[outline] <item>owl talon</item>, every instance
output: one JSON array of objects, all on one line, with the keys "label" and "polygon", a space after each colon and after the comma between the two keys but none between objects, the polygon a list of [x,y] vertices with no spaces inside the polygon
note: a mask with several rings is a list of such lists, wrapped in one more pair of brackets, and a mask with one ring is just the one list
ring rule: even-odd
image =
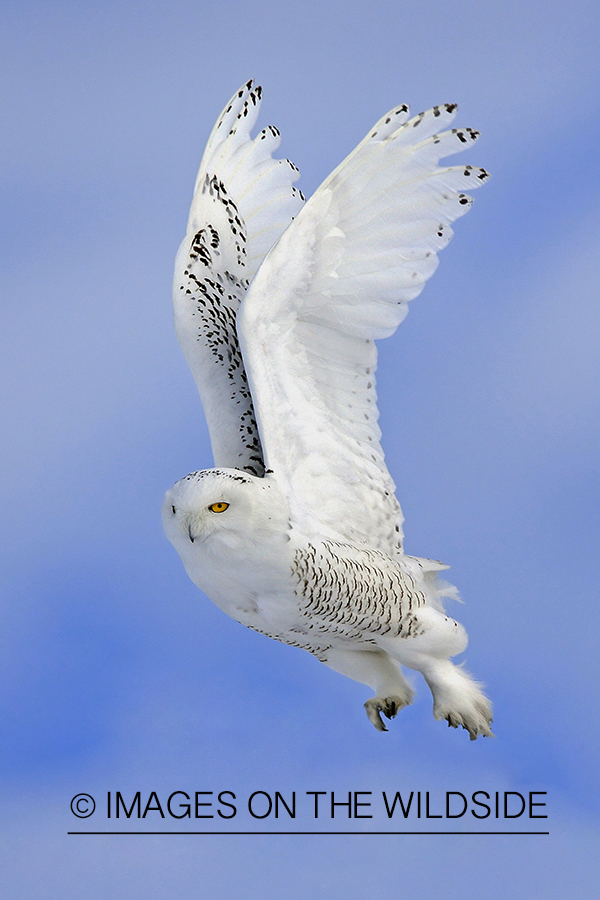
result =
[{"label": "owl talon", "polygon": [[381,717],[381,712],[389,719],[394,718],[398,712],[407,702],[396,696],[391,697],[383,698],[378,697],[372,698],[365,702],[364,706],[369,719],[376,729],[381,732],[387,732],[388,730]]}]

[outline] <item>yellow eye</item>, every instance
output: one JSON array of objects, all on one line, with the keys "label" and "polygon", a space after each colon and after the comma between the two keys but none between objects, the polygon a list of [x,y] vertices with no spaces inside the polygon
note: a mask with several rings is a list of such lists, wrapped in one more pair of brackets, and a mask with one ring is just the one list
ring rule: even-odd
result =
[{"label": "yellow eye", "polygon": [[215,513],[221,513],[225,511],[229,506],[229,504],[223,501],[217,502],[208,507],[209,510]]}]

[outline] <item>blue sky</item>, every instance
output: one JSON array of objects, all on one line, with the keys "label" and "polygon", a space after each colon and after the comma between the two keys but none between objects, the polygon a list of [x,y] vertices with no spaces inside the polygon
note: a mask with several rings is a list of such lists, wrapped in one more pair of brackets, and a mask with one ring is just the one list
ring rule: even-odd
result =
[{"label": "blue sky", "polygon": [[[5,892],[12,898],[123,898],[319,896],[461,899],[468,884],[490,900],[595,896],[593,847],[598,825],[598,721],[591,689],[597,682],[599,342],[599,10],[594,2],[298,2],[294,7],[278,2],[36,2],[2,3],[1,167],[3,205],[1,340],[3,444],[0,639],[0,768]],[[361,706],[369,692],[296,651],[243,629],[202,598],[161,533],[160,506],[164,490],[185,473],[212,464],[198,396],[173,335],[169,283],[204,142],[225,100],[251,76],[265,88],[260,127],[273,122],[283,133],[281,152],[300,166],[302,190],[309,195],[387,109],[406,100],[416,113],[438,102],[459,102],[459,122],[483,132],[466,161],[487,167],[493,175],[441,258],[441,265],[394,338],[381,344],[378,378],[384,445],[406,518],[407,551],[448,561],[466,604],[455,612],[471,634],[465,664],[486,683],[495,703],[497,739],[474,742],[434,721],[427,686],[415,676],[418,698],[382,736],[369,726]],[[550,836],[281,837],[76,837],[68,801],[82,790],[102,799],[109,792],[234,791],[240,799],[255,791],[431,791],[547,791]],[[277,825],[241,813],[235,827],[258,830]],[[85,822],[107,827],[101,811]],[[337,818],[323,826],[357,827]],[[380,815],[371,827],[391,827]],[[298,828],[315,826],[301,815]]]}]

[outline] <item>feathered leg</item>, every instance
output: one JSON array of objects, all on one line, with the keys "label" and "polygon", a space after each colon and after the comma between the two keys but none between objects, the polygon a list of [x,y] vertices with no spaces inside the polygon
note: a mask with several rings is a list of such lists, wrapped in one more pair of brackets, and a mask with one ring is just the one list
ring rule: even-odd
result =
[{"label": "feathered leg", "polygon": [[469,731],[471,740],[475,740],[479,735],[491,736],[492,709],[479,684],[462,668],[451,663],[449,658],[466,649],[468,639],[464,627],[450,617],[426,605],[416,613],[415,617],[423,631],[415,637],[377,638],[378,645],[403,665],[421,672],[432,691],[434,704],[433,710],[435,719],[446,719],[451,726],[456,728],[460,725]]},{"label": "feathered leg", "polygon": [[388,731],[381,717],[381,712],[389,719],[394,718],[399,710],[413,702],[414,693],[395,662],[384,652],[380,650],[367,651],[363,650],[331,649],[327,653],[325,664],[341,674],[354,680],[367,685],[373,689],[376,695],[364,704],[369,719],[378,731]]}]

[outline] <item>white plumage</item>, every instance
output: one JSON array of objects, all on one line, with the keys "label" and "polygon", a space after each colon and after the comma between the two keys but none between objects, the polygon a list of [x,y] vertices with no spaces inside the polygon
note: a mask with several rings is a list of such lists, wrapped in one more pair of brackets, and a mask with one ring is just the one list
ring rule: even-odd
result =
[{"label": "white plumage", "polygon": [[437,578],[443,564],[405,555],[402,548],[402,515],[380,445],[375,384],[376,340],[392,334],[437,266],[437,252],[451,240],[450,223],[469,209],[472,199],[464,192],[486,181],[487,171],[470,166],[438,167],[439,159],[463,149],[479,137],[471,128],[445,130],[457,111],[450,103],[409,119],[408,107],[402,105],[386,114],[307,202],[293,184],[299,173],[290,161],[272,159],[280,135],[271,125],[252,140],[262,90],[249,81],[231,100],[212,131],[198,174],[186,235],[176,258],[174,304],[176,332],[203,399],[216,467],[188,475],[167,492],[162,510],[165,529],[193,581],[224,611],[250,628],[309,651],[335,670],[370,686],[377,695],[364,705],[377,729],[386,731],[380,713],[390,718],[414,696],[397,663],[421,671],[433,692],[435,717],[466,728],[472,738],[490,734],[491,706],[476,683],[449,659],[467,647],[465,628],[445,614],[441,599],[456,590]]}]

